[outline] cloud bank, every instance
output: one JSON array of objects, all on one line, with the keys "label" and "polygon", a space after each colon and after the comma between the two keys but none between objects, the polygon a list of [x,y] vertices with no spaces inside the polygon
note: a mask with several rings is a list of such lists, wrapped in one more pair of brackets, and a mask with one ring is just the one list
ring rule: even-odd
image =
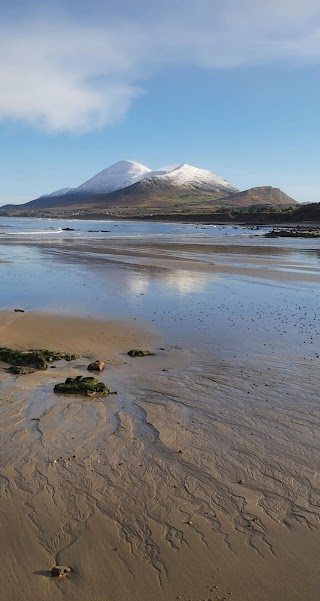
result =
[{"label": "cloud bank", "polygon": [[158,71],[172,67],[196,66],[212,70],[238,68],[279,63],[297,66],[320,63],[320,5],[318,0],[269,0],[265,2],[254,0],[206,0],[162,1],[160,9],[144,1],[129,4],[127,0],[118,0],[118,10],[107,10],[105,3],[94,0],[88,15],[80,3],[68,2],[63,11],[46,4],[46,10],[34,8],[32,18],[13,11],[0,25],[0,121],[12,120],[33,125],[51,131],[71,132],[87,131],[116,122],[126,114],[135,98],[147,90],[149,77]]}]

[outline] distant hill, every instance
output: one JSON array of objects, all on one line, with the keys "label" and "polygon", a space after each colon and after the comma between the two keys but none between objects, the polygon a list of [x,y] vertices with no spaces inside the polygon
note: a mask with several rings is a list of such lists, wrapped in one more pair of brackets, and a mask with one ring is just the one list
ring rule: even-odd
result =
[{"label": "distant hill", "polygon": [[[237,193],[232,196],[232,202],[231,204],[227,198],[227,203],[237,207],[256,206],[262,205],[275,206],[277,207],[298,205],[299,203],[280,190],[279,188],[275,188],[268,186],[264,186],[262,187],[256,187]],[[227,204],[224,201],[223,204]]]}]

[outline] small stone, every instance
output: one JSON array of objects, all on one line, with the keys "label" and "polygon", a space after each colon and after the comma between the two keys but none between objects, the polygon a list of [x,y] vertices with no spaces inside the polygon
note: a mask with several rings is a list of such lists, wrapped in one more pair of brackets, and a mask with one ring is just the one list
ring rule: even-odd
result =
[{"label": "small stone", "polygon": [[147,350],[138,350],[134,349],[129,351],[128,352],[127,354],[131,357],[141,357],[150,356],[155,354]]},{"label": "small stone", "polygon": [[59,577],[64,576],[70,573],[71,572],[71,568],[67,566],[54,566],[51,571],[51,576],[54,577]]},{"label": "small stone", "polygon": [[26,311],[18,308],[13,310],[15,311],[14,312],[24,313]]},{"label": "small stone", "polygon": [[105,366],[105,362],[104,362],[100,360],[97,360],[89,364],[87,369],[90,371],[96,371],[100,372],[104,370]]}]

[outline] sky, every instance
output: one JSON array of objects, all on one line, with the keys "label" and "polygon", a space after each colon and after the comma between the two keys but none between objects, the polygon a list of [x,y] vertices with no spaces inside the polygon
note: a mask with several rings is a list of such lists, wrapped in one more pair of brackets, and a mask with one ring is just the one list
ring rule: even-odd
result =
[{"label": "sky", "polygon": [[320,202],[320,1],[314,0],[163,0],[159,3],[154,0],[45,0],[38,1],[13,0],[9,3],[0,0],[0,204],[24,202],[57,189],[77,186],[111,164],[123,159],[138,161],[152,168],[187,163],[213,171],[241,189],[262,185],[278,187],[297,200]]}]

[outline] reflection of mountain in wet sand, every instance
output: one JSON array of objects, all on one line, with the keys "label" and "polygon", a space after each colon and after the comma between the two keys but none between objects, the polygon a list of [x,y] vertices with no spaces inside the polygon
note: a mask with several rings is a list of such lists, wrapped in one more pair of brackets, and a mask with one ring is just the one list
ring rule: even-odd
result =
[{"label": "reflection of mountain in wet sand", "polygon": [[[212,282],[213,278],[210,274],[180,270],[159,269],[157,272],[157,279],[161,279],[161,285],[164,291],[168,293],[172,290],[182,296],[195,292],[204,292],[209,281]],[[154,280],[155,274],[135,272],[131,272],[128,278],[128,289],[135,294],[142,294],[146,293]]]}]

